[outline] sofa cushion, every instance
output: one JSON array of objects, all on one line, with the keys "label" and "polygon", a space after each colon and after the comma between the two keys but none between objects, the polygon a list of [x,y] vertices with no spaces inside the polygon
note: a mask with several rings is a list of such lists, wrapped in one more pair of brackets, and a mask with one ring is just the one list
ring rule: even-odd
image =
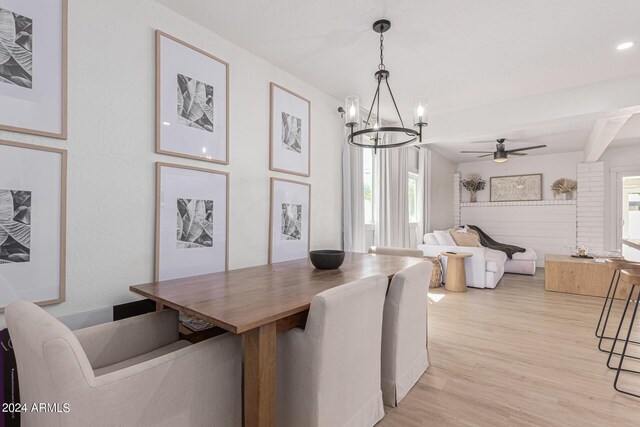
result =
[{"label": "sofa cushion", "polygon": [[434,230],[433,234],[434,233],[436,238],[440,245],[445,246],[457,246],[454,240],[451,236],[448,231],[436,230]]},{"label": "sofa cushion", "polygon": [[424,235],[424,243],[428,245],[440,245],[434,233],[428,233]]},{"label": "sofa cushion", "polygon": [[533,261],[537,260],[537,255],[535,251],[531,249],[526,249],[526,251],[524,252],[517,253],[513,254],[512,259],[515,260],[520,260]]},{"label": "sofa cushion", "polygon": [[494,261],[499,262],[503,264],[507,261],[507,256],[504,252],[488,248],[485,248],[485,259]]},{"label": "sofa cushion", "polygon": [[457,246],[470,247],[475,247],[479,246],[479,237],[476,235],[471,233],[452,230],[451,229],[450,233]]}]

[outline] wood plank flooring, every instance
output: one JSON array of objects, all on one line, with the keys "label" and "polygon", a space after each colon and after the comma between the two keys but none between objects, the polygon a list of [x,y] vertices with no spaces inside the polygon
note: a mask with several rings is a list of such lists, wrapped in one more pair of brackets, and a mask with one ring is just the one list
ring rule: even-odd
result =
[{"label": "wood plank flooring", "polygon": [[[429,316],[429,343],[431,366],[397,408],[385,407],[386,416],[377,426],[640,426],[640,400],[614,391],[612,386],[615,372],[606,367],[607,354],[598,351],[594,330],[603,302],[602,298],[545,292],[543,270],[539,270],[535,277],[506,274],[495,290],[470,288],[467,293],[452,293],[439,288],[430,295]],[[640,375],[629,374],[623,384],[640,394]],[[625,367],[640,370],[640,363],[625,361]],[[614,310],[615,325],[606,334],[615,334],[619,310]],[[640,356],[640,345],[631,353]],[[640,333],[633,333],[636,339],[640,338]],[[640,320],[635,327],[640,331]]]}]

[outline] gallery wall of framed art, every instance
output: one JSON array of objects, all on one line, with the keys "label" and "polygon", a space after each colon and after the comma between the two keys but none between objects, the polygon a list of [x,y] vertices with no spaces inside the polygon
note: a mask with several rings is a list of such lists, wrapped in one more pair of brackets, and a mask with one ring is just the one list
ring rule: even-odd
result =
[{"label": "gallery wall of framed art", "polygon": [[156,29],[156,151],[159,153],[223,164],[229,164],[229,112],[229,64],[205,51]]},{"label": "gallery wall of framed art", "polygon": [[158,162],[156,166],[156,235],[155,280],[167,280],[228,270],[229,264],[228,250],[229,244],[229,173],[196,167]]},{"label": "gallery wall of framed art", "polygon": [[10,131],[63,139],[67,139],[67,0],[0,0],[0,129]]},{"label": "gallery wall of framed art", "polygon": [[[337,116],[336,107],[341,101],[218,35],[154,2],[106,1],[69,1],[68,42],[68,127],[67,138],[0,129],[0,139],[53,148],[68,150],[68,205],[67,210],[65,303],[46,306],[56,317],[106,307],[135,299],[128,290],[129,285],[150,282],[155,278],[156,161],[225,172],[230,174],[228,254],[225,264],[234,269],[266,264],[269,259],[270,180],[272,176],[297,179],[314,185],[313,203],[324,208],[309,217],[313,224],[322,224],[322,232],[312,236],[311,247],[338,248],[341,243],[341,138],[344,126]],[[228,100],[228,151],[218,156],[227,163],[207,162],[199,152],[193,158],[156,151],[156,29],[227,62]],[[271,81],[313,102],[313,128],[309,139],[322,140],[322,155],[311,157],[312,176],[303,178],[269,169]],[[168,99],[174,122],[178,116],[178,70],[175,71]],[[213,87],[214,97],[218,93],[215,81],[183,71],[179,74]],[[0,8],[11,9],[8,5],[39,4],[45,0],[0,0]],[[34,16],[33,34],[38,33],[39,14]],[[18,15],[33,18],[26,10],[14,8]],[[34,63],[33,84],[38,82],[38,65]],[[177,212],[173,223],[175,244]],[[0,126],[5,116],[0,113]],[[187,130],[203,130],[186,126]],[[4,318],[0,313],[0,329]],[[187,51],[200,53],[184,46]],[[47,0],[52,5],[58,0]]]},{"label": "gallery wall of framed art", "polygon": [[311,206],[311,185],[306,183],[278,178],[271,178],[270,226],[269,263],[274,263],[306,258],[309,250]]},{"label": "gallery wall of framed art", "polygon": [[66,212],[67,154],[65,150],[7,141],[0,141],[0,311],[14,300],[25,300],[44,305],[65,301],[66,253]]},{"label": "gallery wall of framed art", "polygon": [[272,82],[270,86],[270,170],[309,177],[311,156],[310,143],[310,135],[311,105],[310,101],[292,91]]}]

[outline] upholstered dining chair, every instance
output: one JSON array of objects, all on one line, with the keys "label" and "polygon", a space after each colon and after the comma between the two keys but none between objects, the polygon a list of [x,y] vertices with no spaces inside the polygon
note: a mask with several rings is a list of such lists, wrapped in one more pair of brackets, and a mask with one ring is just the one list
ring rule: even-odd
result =
[{"label": "upholstered dining chair", "polygon": [[416,249],[401,248],[387,247],[371,246],[368,250],[369,253],[374,254],[404,256],[423,258],[424,256],[422,250]]},{"label": "upholstered dining chair", "polygon": [[429,282],[427,278],[431,276],[433,266],[431,262],[425,261],[405,269],[395,274],[392,280],[385,300],[382,335],[382,388],[384,403],[389,406],[395,407],[416,383],[429,366],[428,347],[428,326],[427,315]]},{"label": "upholstered dining chair", "polygon": [[13,344],[17,361],[21,401],[29,406],[35,403],[68,404],[68,413],[27,412],[22,414],[22,426],[76,426],[80,427],[110,425],[119,426],[239,426],[241,422],[241,366],[242,358],[240,337],[225,334],[196,344],[178,340],[178,313],[170,309],[119,321],[95,326],[73,332],[56,319],[34,304],[22,301],[13,303],[6,308],[6,321]]},{"label": "upholstered dining chair", "polygon": [[280,427],[361,426],[372,426],[385,416],[380,383],[381,367],[380,363],[383,308],[389,278],[377,275],[330,289],[315,296],[312,300],[305,329],[296,328],[280,335],[277,342],[276,425]]}]

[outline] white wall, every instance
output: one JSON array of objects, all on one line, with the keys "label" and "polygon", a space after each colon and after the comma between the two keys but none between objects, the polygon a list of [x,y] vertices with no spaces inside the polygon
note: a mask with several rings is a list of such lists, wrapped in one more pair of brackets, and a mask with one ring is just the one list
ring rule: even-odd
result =
[{"label": "white wall", "polygon": [[428,174],[427,175],[429,196],[427,206],[429,218],[430,231],[435,230],[440,230],[452,228],[454,224],[454,190],[453,177],[456,170],[456,165],[452,162],[440,154],[432,150],[429,150]]},{"label": "white wall", "polygon": [[[520,158],[513,156],[509,157],[508,161],[503,163],[497,163],[492,160],[487,160],[472,162],[459,163],[457,169],[461,174],[461,179],[466,178],[468,174],[479,173],[487,182],[486,189],[477,193],[478,202],[490,201],[490,177],[542,173],[543,200],[553,200],[553,195],[550,186],[557,178],[567,178],[576,179],[577,164],[583,160],[583,152],[571,152],[567,153],[548,155],[524,156]],[[462,188],[461,194],[462,202],[470,202],[470,193]]]},{"label": "white wall", "polygon": [[[545,253],[563,253],[568,246],[576,246],[576,206],[574,201],[569,204],[553,204],[554,199],[550,186],[557,178],[570,178],[575,180],[577,175],[577,166],[583,159],[582,151],[552,155],[530,156],[520,158],[510,157],[506,163],[497,163],[491,160],[458,164],[458,171],[463,179],[470,174],[479,173],[487,182],[486,190],[478,192],[478,205],[461,207],[461,224],[471,223],[480,227],[498,241],[535,249],[538,255],[538,266],[542,266]],[[490,196],[490,177],[542,173],[543,200],[549,204],[519,203],[489,204]],[[470,193],[462,188],[460,197],[463,203],[470,201]]]},{"label": "white wall", "polygon": [[[152,281],[153,266],[155,191],[154,162],[160,161],[209,167],[230,172],[230,267],[234,269],[267,263],[268,241],[269,176],[297,179],[293,176],[269,172],[269,82],[274,81],[310,99],[312,108],[311,133],[311,178],[300,180],[312,183],[311,248],[341,248],[341,139],[343,125],[335,109],[342,103],[261,59],[150,0],[69,0],[69,139],[64,141],[0,131],[0,138],[68,149],[69,158],[67,256],[67,302],[46,308],[56,316],[109,306],[135,299],[128,289],[129,285]],[[201,162],[154,154],[155,52],[154,31],[156,27],[230,62],[230,166],[214,166]]]}]

